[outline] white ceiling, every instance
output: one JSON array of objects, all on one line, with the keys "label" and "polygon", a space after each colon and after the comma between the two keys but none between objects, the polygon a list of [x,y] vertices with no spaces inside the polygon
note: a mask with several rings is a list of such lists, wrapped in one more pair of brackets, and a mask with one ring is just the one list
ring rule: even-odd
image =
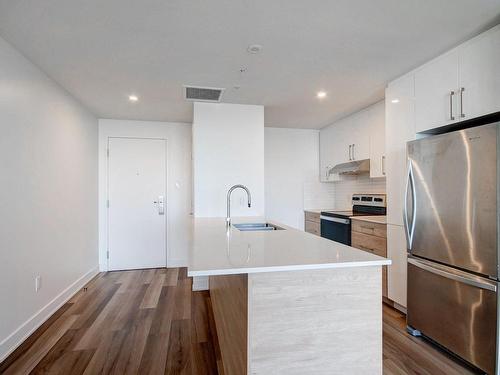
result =
[{"label": "white ceiling", "polygon": [[[102,118],[135,119],[192,122],[192,104],[183,99],[182,84],[189,84],[227,88],[223,98],[224,102],[265,105],[265,126],[319,128],[382,98],[386,83],[455,45],[500,21],[500,0],[214,0],[0,0],[0,34],[20,50],[98,116]],[[246,47],[254,43],[261,44],[264,50],[258,55],[247,54]],[[328,92],[328,97],[320,102],[314,94],[321,89]],[[140,101],[134,104],[128,102],[127,97],[130,93],[138,94]],[[242,74],[238,73],[241,67],[248,69]]]}]

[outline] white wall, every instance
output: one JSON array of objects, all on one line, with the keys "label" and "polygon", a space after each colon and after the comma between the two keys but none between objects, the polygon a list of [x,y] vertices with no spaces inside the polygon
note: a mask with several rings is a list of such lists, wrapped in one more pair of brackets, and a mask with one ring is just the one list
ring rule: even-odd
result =
[{"label": "white wall", "polygon": [[313,183],[319,181],[319,130],[313,130],[278,128],[265,128],[265,199],[266,217],[299,229],[304,229],[304,193],[308,192],[307,188]]},{"label": "white wall", "polygon": [[186,266],[189,246],[189,235],[192,207],[191,197],[192,193],[191,154],[191,124],[177,123],[100,119],[99,124],[99,264],[101,270],[107,270],[106,248],[107,240],[107,217],[106,213],[107,187],[107,161],[106,154],[108,137],[117,137],[157,138],[166,139],[167,145],[167,197],[166,202],[167,224],[167,267]]},{"label": "white wall", "polygon": [[252,208],[247,208],[245,191],[240,190],[233,192],[232,216],[259,216],[264,214],[264,106],[211,103],[194,103],[193,132],[193,153],[194,215],[200,217],[226,217],[226,195],[229,188],[236,184],[242,184],[248,187],[252,195]]},{"label": "white wall", "polygon": [[[0,361],[97,272],[97,119],[42,72],[2,39],[0,38],[0,274]],[[38,274],[42,278],[41,289],[35,293],[35,278]]]}]

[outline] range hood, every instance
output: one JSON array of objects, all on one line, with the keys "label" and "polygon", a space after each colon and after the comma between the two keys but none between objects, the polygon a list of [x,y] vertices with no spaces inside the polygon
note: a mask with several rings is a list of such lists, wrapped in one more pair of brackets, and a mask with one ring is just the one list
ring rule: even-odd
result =
[{"label": "range hood", "polygon": [[330,169],[329,174],[350,175],[356,175],[365,174],[370,172],[370,159],[364,159],[362,160],[357,160],[339,164],[335,165],[334,167]]}]

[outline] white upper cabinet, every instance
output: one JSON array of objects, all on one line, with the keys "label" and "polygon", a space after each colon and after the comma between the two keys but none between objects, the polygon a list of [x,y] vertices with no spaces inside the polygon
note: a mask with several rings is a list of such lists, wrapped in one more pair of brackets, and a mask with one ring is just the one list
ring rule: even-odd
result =
[{"label": "white upper cabinet", "polygon": [[427,64],[415,72],[415,101],[416,131],[420,132],[446,125],[459,121],[457,107],[458,103],[457,98],[459,94],[457,91],[459,86],[458,79],[458,51],[454,50]]},{"label": "white upper cabinet", "polygon": [[338,180],[338,176],[329,173],[330,169],[336,165],[341,157],[340,155],[343,151],[336,145],[339,143],[339,139],[343,138],[341,127],[329,126],[320,130],[320,181],[325,182]]},{"label": "white upper cabinet", "polygon": [[347,161],[369,159],[370,155],[370,137],[371,115],[370,106],[368,108],[358,112],[344,119],[344,125],[349,131],[346,138],[347,142],[347,148],[351,147],[350,154],[350,159],[346,160]]},{"label": "white upper cabinet", "polygon": [[385,101],[380,101],[369,108],[370,114],[370,138],[369,136],[370,144],[370,177],[373,178],[385,177],[386,173],[385,137]]},{"label": "white upper cabinet", "polygon": [[[383,114],[383,102],[377,104],[338,121],[320,130],[320,182],[338,181],[342,178],[336,174],[328,174],[329,170],[336,165],[356,160],[371,159],[372,156],[370,138],[373,126],[381,127],[380,118]],[[374,156],[382,161],[383,150],[378,149],[373,152],[382,154]],[[376,176],[382,176],[381,162]],[[383,140],[383,126],[382,128],[382,142]],[[381,106],[381,110],[375,106]]]},{"label": "white upper cabinet", "polygon": [[385,161],[386,175],[387,211],[387,223],[395,225],[403,226],[403,221],[402,217],[404,192],[406,179],[406,143],[415,139],[415,117],[414,94],[414,78],[413,74],[409,74],[389,84],[385,92],[386,99],[385,103],[386,111],[385,151],[386,155]]},{"label": "white upper cabinet", "polygon": [[463,105],[460,109],[460,113],[464,120],[495,112],[500,111],[500,27],[496,27],[464,44],[461,49],[459,66],[460,88],[464,90],[461,92]]},{"label": "white upper cabinet", "polygon": [[419,68],[415,72],[415,109],[416,131],[423,132],[443,126],[500,111],[500,24]]}]

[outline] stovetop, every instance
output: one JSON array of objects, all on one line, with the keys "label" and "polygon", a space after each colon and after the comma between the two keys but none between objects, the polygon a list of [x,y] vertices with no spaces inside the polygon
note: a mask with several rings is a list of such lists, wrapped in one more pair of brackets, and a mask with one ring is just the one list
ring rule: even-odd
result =
[{"label": "stovetop", "polygon": [[350,210],[340,210],[324,211],[320,215],[332,217],[347,218],[354,216],[365,216],[386,215],[385,195],[379,194],[353,194],[352,200],[353,208]]}]

